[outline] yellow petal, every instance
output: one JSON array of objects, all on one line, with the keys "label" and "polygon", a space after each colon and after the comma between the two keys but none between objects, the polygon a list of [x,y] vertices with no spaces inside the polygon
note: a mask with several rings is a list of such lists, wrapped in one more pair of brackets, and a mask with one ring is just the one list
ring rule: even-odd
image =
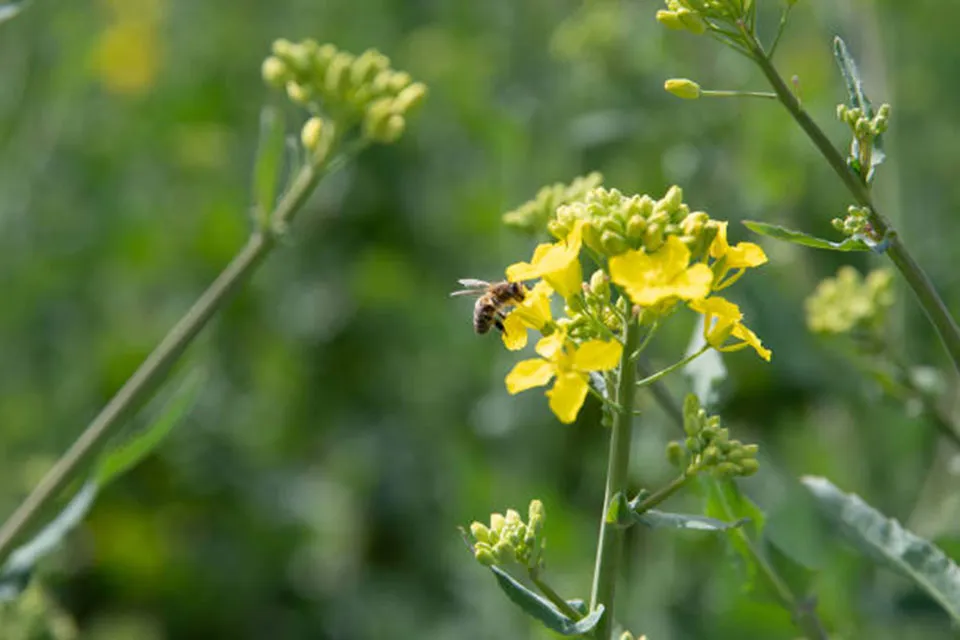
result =
[{"label": "yellow petal", "polygon": [[654,254],[653,259],[659,263],[665,278],[671,279],[686,270],[689,263],[691,255],[689,250],[685,244],[676,236],[669,236],[662,247]]},{"label": "yellow petal", "polygon": [[556,330],[551,334],[539,340],[536,346],[536,352],[544,358],[549,359],[554,359],[558,354],[562,353],[566,338],[565,332],[561,330]]},{"label": "yellow petal", "polygon": [[651,262],[650,257],[638,250],[632,250],[610,258],[609,263],[609,268],[612,281],[621,286],[628,288],[642,289],[646,284],[645,274],[650,270]]},{"label": "yellow petal", "polygon": [[533,257],[531,263],[525,262],[516,263],[507,267],[506,271],[507,279],[512,282],[536,279],[540,277],[541,273],[538,265],[548,251],[552,249],[554,245],[546,243],[538,245],[534,251]]},{"label": "yellow petal", "polygon": [[768,261],[766,254],[760,246],[749,242],[741,242],[727,252],[727,268],[740,268],[755,267],[763,264]]},{"label": "yellow petal", "polygon": [[690,308],[700,313],[730,320],[736,322],[742,319],[742,313],[737,305],[719,296],[713,296],[703,299],[693,300],[689,302]]},{"label": "yellow petal", "polygon": [[710,247],[710,256],[715,259],[719,259],[726,255],[729,248],[727,237],[727,230],[728,222],[722,221],[723,222],[718,222],[717,233]]},{"label": "yellow petal", "polygon": [[619,364],[622,353],[622,345],[617,341],[589,340],[578,347],[573,357],[573,366],[580,371],[605,371],[613,369]]},{"label": "yellow petal", "polygon": [[554,375],[554,367],[550,362],[540,359],[529,359],[518,362],[508,374],[505,380],[507,390],[511,395],[536,387],[546,385]]},{"label": "yellow petal", "polygon": [[685,270],[676,277],[671,284],[675,295],[680,298],[686,300],[693,300],[706,297],[709,293],[711,284],[713,280],[713,272],[706,264],[698,263]]},{"label": "yellow petal", "polygon": [[566,299],[578,294],[582,291],[582,268],[578,257],[574,256],[573,260],[569,262],[561,269],[557,271],[543,271],[543,277],[560,295]]},{"label": "yellow petal", "polygon": [[503,321],[504,330],[501,335],[505,346],[512,351],[523,349],[527,343],[527,328],[521,317],[518,315],[517,310],[513,310]]},{"label": "yellow petal", "polygon": [[579,373],[569,373],[559,376],[553,387],[545,393],[549,399],[549,407],[561,422],[568,424],[574,421],[585,400],[588,390],[587,375]]},{"label": "yellow petal", "polygon": [[771,359],[772,352],[768,349],[764,348],[758,336],[742,324],[738,324],[733,328],[732,335],[738,338],[748,345],[753,348],[760,357],[769,362]]}]

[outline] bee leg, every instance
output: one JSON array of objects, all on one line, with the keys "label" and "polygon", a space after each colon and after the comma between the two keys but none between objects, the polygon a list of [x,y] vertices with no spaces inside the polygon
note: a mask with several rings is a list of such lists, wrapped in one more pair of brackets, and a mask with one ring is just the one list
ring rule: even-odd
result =
[{"label": "bee leg", "polygon": [[494,325],[501,333],[505,333],[505,328],[502,321],[506,319],[506,315],[502,310],[498,310],[494,321]]}]

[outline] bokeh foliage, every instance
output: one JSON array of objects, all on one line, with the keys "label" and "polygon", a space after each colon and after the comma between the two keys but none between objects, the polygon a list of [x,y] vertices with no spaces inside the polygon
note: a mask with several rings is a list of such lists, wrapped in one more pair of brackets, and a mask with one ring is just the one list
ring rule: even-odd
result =
[{"label": "bokeh foliage", "polygon": [[[728,50],[660,28],[652,17],[659,3],[614,1],[465,3],[130,0],[35,0],[19,17],[0,25],[0,291],[0,509],[6,515],[242,243],[249,225],[250,177],[260,105],[273,98],[259,81],[260,63],[274,37],[313,38],[353,50],[376,47],[431,88],[431,97],[399,146],[373,149],[322,187],[279,251],[188,355],[208,376],[197,407],[158,454],[102,495],[85,526],[44,574],[42,584],[74,619],[83,638],[433,638],[548,637],[510,604],[464,549],[455,529],[482,514],[541,498],[549,508],[551,574],[562,593],[583,594],[590,580],[606,443],[593,404],[568,428],[557,423],[537,396],[508,398],[501,380],[513,361],[498,344],[471,334],[469,306],[447,298],[458,277],[494,278],[531,248],[531,240],[502,227],[500,214],[534,195],[541,186],[597,170],[623,191],[659,193],[679,182],[692,205],[725,220],[760,219],[826,236],[849,201],[838,181],[781,109],[767,101],[679,101],[662,90],[664,78],[685,75],[710,88],[763,89],[758,73]],[[725,358],[731,373],[719,408],[727,426],[763,446],[762,471],[742,486],[770,515],[767,526],[782,550],[821,570],[815,581],[822,617],[841,637],[950,638],[945,614],[909,585],[824,538],[793,477],[819,473],[956,552],[956,506],[950,502],[952,452],[937,444],[935,430],[863,382],[856,370],[803,328],[803,299],[843,262],[865,268],[873,258],[764,243],[772,262],[739,288],[737,300],[775,356],[769,367],[742,353]],[[798,74],[804,103],[842,146],[844,129],[832,116],[845,91],[831,56],[832,35],[840,33],[854,49],[874,100],[894,105],[878,196],[954,311],[960,309],[960,277],[954,260],[960,185],[955,178],[960,90],[952,81],[960,6],[936,1],[799,2],[777,56],[784,74]],[[751,600],[736,566],[712,535],[631,528],[623,622],[652,638],[793,638],[787,614]],[[634,451],[635,487],[660,484],[672,474],[661,453],[678,428],[647,398]],[[891,340],[913,362],[943,365],[941,346],[902,290]],[[661,356],[668,365],[690,336],[678,330]],[[761,4],[761,17],[772,28],[777,6]],[[731,225],[732,241],[748,236]]]}]

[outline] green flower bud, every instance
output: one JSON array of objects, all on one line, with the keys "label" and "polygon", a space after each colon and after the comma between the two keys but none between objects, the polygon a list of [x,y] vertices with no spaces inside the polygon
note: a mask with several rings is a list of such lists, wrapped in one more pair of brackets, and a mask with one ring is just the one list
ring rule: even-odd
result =
[{"label": "green flower bud", "polygon": [[747,458],[739,462],[739,473],[743,476],[749,476],[755,474],[759,469],[759,462],[753,458]]},{"label": "green flower bud", "polygon": [[490,520],[490,527],[491,531],[495,533],[499,536],[505,525],[506,521],[503,515],[499,513],[492,513]]},{"label": "green flower bud", "polygon": [[676,12],[664,10],[659,10],[656,14],[656,20],[668,28],[675,30],[685,30],[686,26],[680,19]]},{"label": "green flower bud", "polygon": [[522,523],[522,520],[520,515],[516,510],[512,509],[508,509],[506,513],[505,520],[506,525],[516,525]]},{"label": "green flower bud", "polygon": [[547,229],[556,239],[565,238],[568,234],[570,230],[570,227],[565,225],[559,220],[550,220],[547,224]]},{"label": "green flower bud", "polygon": [[594,221],[587,221],[583,227],[583,242],[591,249],[599,253],[603,253],[604,251],[601,238],[601,233]]},{"label": "green flower bud", "polygon": [[355,58],[350,54],[346,52],[339,52],[334,55],[329,64],[324,79],[324,90],[329,94],[336,96],[342,97],[348,87],[351,68]]},{"label": "green flower bud", "polygon": [[701,443],[697,438],[693,437],[687,437],[685,440],[685,448],[693,454],[697,454],[701,452]]},{"label": "green flower bud", "polygon": [[633,214],[628,220],[626,229],[628,238],[636,240],[642,240],[647,226],[647,222],[645,218],[639,214]]},{"label": "green flower bud", "polygon": [[684,468],[687,463],[687,451],[678,441],[672,441],[668,443],[666,451],[668,462],[673,466],[679,468]]},{"label": "green flower bud", "polygon": [[664,87],[666,91],[677,97],[684,99],[698,99],[701,95],[701,89],[699,84],[691,80],[683,78],[673,78],[666,81]]},{"label": "green flower bud", "polygon": [[878,108],[877,116],[885,119],[889,118],[891,108],[889,104],[885,103]]},{"label": "green flower bud", "polygon": [[605,300],[609,298],[610,290],[609,278],[603,270],[597,269],[591,276],[589,282],[590,291],[596,296]]},{"label": "green flower bud", "polygon": [[261,74],[264,80],[268,85],[278,89],[283,88],[290,79],[290,73],[285,63],[279,58],[275,56],[268,56],[262,64],[261,70]]},{"label": "green flower bud", "polygon": [[664,236],[663,227],[657,223],[653,223],[648,225],[643,238],[643,243],[644,247],[648,253],[652,253],[658,250],[664,243]]},{"label": "green flower bud", "polygon": [[490,529],[481,523],[476,521],[474,521],[470,526],[471,536],[479,543],[489,544],[492,539]]},{"label": "green flower bud", "polygon": [[389,67],[389,59],[378,51],[374,49],[368,49],[358,56],[351,66],[350,73],[350,82],[355,86],[371,82],[376,77],[378,73]]},{"label": "green flower bud", "polygon": [[294,81],[290,81],[286,83],[286,91],[289,98],[295,103],[302,105],[304,105],[310,102],[312,95],[312,91],[309,86],[302,85]]},{"label": "green flower bud", "polygon": [[623,235],[614,231],[611,230],[602,232],[601,239],[601,245],[605,254],[609,256],[615,256],[626,252],[630,247]]},{"label": "green flower bud", "polygon": [[744,454],[744,456],[752,458],[756,456],[760,447],[756,444],[748,444],[742,446],[741,450]]},{"label": "green flower bud", "polygon": [[513,544],[506,540],[501,540],[495,544],[492,549],[492,553],[501,561],[516,558],[516,549]]},{"label": "green flower bud", "polygon": [[715,446],[711,444],[705,448],[702,454],[703,459],[705,463],[709,464],[713,464],[717,462],[721,459],[721,451]]},{"label": "green flower bud", "polygon": [[683,203],[683,191],[679,186],[673,185],[668,190],[664,196],[656,204],[658,205],[656,209],[669,212],[678,208]]},{"label": "green flower bud", "polygon": [[624,631],[621,635],[619,639],[620,640],[635,640],[634,636],[628,631]]},{"label": "green flower bud", "polygon": [[325,74],[331,62],[338,52],[337,48],[334,45],[327,43],[318,48],[314,55],[314,64],[318,73]]},{"label": "green flower bud", "polygon": [[329,152],[334,136],[329,134],[332,130],[332,125],[327,123],[321,118],[316,116],[309,119],[304,125],[301,132],[301,142],[305,150],[307,150],[315,163],[319,163],[323,161]]},{"label": "green flower bud", "polygon": [[419,107],[425,99],[427,94],[427,87],[422,83],[417,82],[409,85],[399,92],[393,103],[393,108],[397,113],[404,114]]},{"label": "green flower bud", "polygon": [[739,466],[730,462],[721,462],[713,467],[713,472],[717,477],[724,478],[729,478],[740,474],[741,470]]},{"label": "green flower bud", "polygon": [[846,122],[847,111],[847,107],[844,103],[837,104],[836,113],[837,119],[842,122]]},{"label": "green flower bud", "polygon": [[677,11],[677,17],[684,27],[687,30],[696,35],[703,34],[706,30],[706,23],[698,13],[685,9],[681,9]]},{"label": "green flower bud", "polygon": [[478,543],[474,548],[474,555],[476,560],[481,564],[488,567],[496,566],[499,562],[498,558],[494,551],[485,545],[481,546],[482,543]]}]

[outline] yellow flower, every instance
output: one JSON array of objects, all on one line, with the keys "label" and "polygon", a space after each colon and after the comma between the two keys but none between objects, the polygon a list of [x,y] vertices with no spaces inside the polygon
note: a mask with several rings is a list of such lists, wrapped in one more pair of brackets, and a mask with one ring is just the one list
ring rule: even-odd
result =
[{"label": "yellow flower", "polygon": [[690,266],[690,251],[677,236],[669,236],[661,248],[649,255],[641,250],[628,252],[610,259],[609,264],[612,281],[625,288],[630,298],[635,304],[647,307],[675,298],[694,300],[706,297],[709,293],[713,275],[709,267],[700,263]]},{"label": "yellow flower", "polygon": [[[744,272],[746,268],[759,266],[767,262],[767,257],[761,247],[753,243],[747,242],[740,242],[732,248],[727,242],[727,221],[718,222],[718,232],[710,247],[710,256],[718,261],[722,259],[721,270],[717,275],[717,283],[713,290],[720,290],[733,284]],[[726,276],[731,269],[739,270],[727,279]]]},{"label": "yellow flower", "polygon": [[[767,361],[771,360],[771,351],[763,347],[761,341],[752,331],[742,324],[742,313],[737,305],[717,296],[689,302],[690,308],[704,315],[704,338],[708,344],[718,351],[728,352],[740,350],[748,346],[754,349],[760,357]],[[739,341],[727,345],[723,345],[731,336]]]},{"label": "yellow flower", "polygon": [[514,394],[536,387],[544,386],[556,377],[553,387],[546,392],[550,408],[562,423],[573,423],[586,398],[589,384],[588,372],[611,370],[617,366],[621,358],[622,346],[619,342],[612,341],[590,340],[577,347],[570,342],[562,331],[557,331],[538,342],[536,350],[541,357],[518,362],[506,377],[506,386],[509,393]]},{"label": "yellow flower", "polygon": [[544,328],[553,322],[550,304],[550,300],[553,290],[545,281],[541,280],[532,289],[528,291],[524,301],[516,306],[503,321],[504,330],[501,335],[505,346],[510,350],[518,350],[524,348],[527,343],[527,329],[532,329],[543,332]]},{"label": "yellow flower", "polygon": [[509,281],[521,281],[542,278],[562,296],[568,298],[577,294],[582,290],[582,273],[579,257],[582,241],[583,220],[577,220],[567,237],[553,244],[540,244],[535,250],[530,263],[522,262],[511,265],[506,272]]}]

